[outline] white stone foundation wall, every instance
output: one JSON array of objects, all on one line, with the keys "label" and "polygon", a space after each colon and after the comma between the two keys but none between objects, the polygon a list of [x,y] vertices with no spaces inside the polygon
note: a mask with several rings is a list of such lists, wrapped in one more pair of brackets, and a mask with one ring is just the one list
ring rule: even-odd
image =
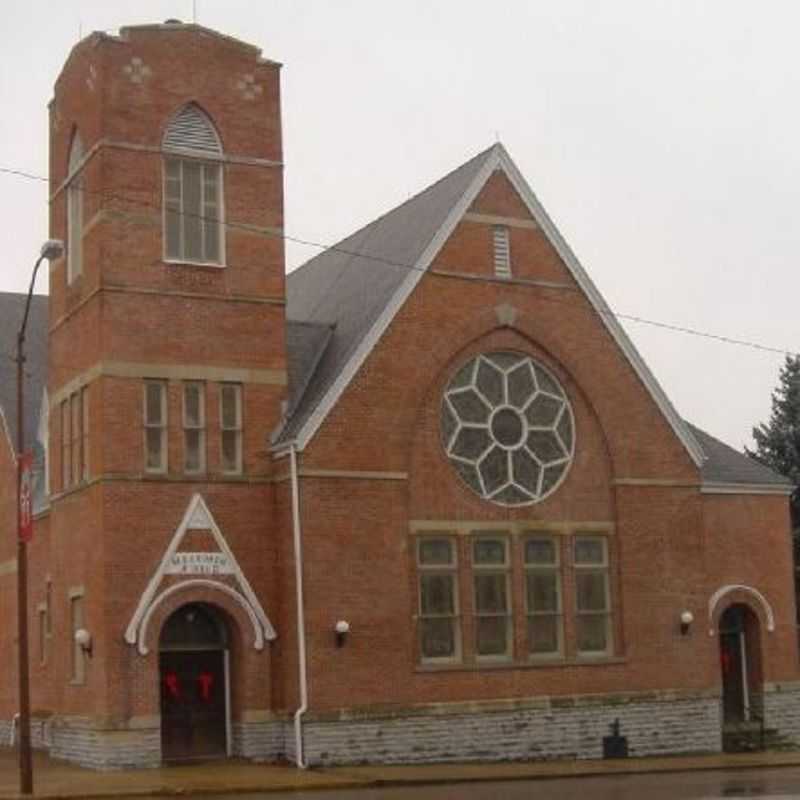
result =
[{"label": "white stone foundation wall", "polygon": [[765,723],[766,728],[777,730],[778,734],[788,740],[800,746],[800,683],[793,682],[791,683],[767,684],[764,691],[763,700]]},{"label": "white stone foundation wall", "polygon": [[161,736],[159,727],[115,730],[111,729],[98,729],[92,726],[89,720],[55,718],[50,728],[50,755],[55,758],[65,760],[91,769],[104,770],[146,768],[161,766]]},{"label": "white stone foundation wall", "polygon": [[[618,718],[632,757],[721,751],[721,703],[717,692],[663,692],[520,699],[490,703],[439,704],[388,710],[343,711],[324,715],[307,714],[303,726],[304,753],[309,765],[358,764],[403,764],[469,761],[513,761],[602,758],[603,737],[609,736],[611,724]],[[32,726],[34,746],[48,748],[52,756],[95,769],[153,768],[161,764],[160,729],[156,718],[141,727],[124,729],[97,729],[88,719],[72,718],[37,719]],[[295,760],[294,724],[290,715],[235,722],[232,726],[232,755],[267,762]],[[764,704],[768,726],[800,741],[800,683],[765,687]],[[0,745],[9,745],[10,721],[0,721]]]},{"label": "white stone foundation wall", "polygon": [[232,727],[232,754],[237,757],[247,758],[256,761],[274,762],[282,758],[285,751],[285,741],[286,723],[281,720],[271,720],[254,722],[233,722]]},{"label": "white stone foundation wall", "polygon": [[525,707],[522,702],[509,709],[448,713],[444,705],[434,713],[395,714],[306,721],[304,728],[305,756],[310,765],[382,763],[389,764],[473,761],[506,761],[603,758],[603,737],[610,735],[610,724],[619,718],[622,735],[627,737],[630,757],[671,754],[720,752],[721,748],[720,702],[717,696],[662,693],[656,695],[592,698],[555,698]]}]

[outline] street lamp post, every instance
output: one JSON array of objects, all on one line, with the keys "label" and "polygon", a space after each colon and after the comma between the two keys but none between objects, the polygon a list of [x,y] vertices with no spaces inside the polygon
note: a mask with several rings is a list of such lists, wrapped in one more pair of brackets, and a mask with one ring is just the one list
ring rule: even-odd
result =
[{"label": "street lamp post", "polygon": [[24,314],[17,336],[17,454],[18,461],[17,478],[17,571],[18,609],[18,666],[19,688],[19,754],[20,790],[22,794],[33,794],[33,779],[30,731],[30,695],[28,629],[27,542],[22,535],[22,460],[25,450],[24,411],[24,350],[25,334],[37,272],[43,260],[60,258],[64,251],[63,243],[58,240],[49,240],[42,246],[40,254],[35,263],[26,300]]}]

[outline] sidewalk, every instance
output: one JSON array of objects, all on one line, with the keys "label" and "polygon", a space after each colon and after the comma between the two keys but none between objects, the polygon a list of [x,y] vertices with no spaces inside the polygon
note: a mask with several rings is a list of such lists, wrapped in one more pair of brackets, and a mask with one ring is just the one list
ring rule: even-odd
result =
[{"label": "sidewalk", "polygon": [[[36,754],[34,761],[35,796],[39,798],[105,798],[146,797],[156,795],[189,795],[357,788],[480,781],[492,781],[640,773],[671,772],[789,766],[800,766],[800,752],[768,752],[729,755],[685,756],[614,760],[557,761],[491,764],[457,764],[414,766],[383,766],[320,768],[304,771],[285,765],[261,765],[246,761],[228,760],[150,770],[99,772],[83,769]],[[4,748],[0,752],[0,800],[19,797],[16,754]]]}]

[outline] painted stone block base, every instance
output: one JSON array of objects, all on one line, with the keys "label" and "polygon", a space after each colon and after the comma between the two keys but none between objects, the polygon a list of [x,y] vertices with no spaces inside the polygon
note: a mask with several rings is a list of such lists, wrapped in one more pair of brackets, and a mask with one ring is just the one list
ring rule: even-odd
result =
[{"label": "painted stone block base", "polygon": [[304,726],[306,760],[313,765],[376,763],[395,764],[472,761],[498,761],[603,758],[602,739],[610,734],[610,726],[618,718],[622,735],[628,738],[630,756],[719,752],[721,748],[720,701],[716,694],[663,693],[618,696],[545,698],[529,702],[522,701],[466,706],[443,705],[413,712],[406,710],[392,714],[356,715],[341,714],[336,718],[308,720]]},{"label": "painted stone block base", "polygon": [[768,728],[775,730],[784,740],[800,746],[800,683],[796,682],[789,683],[769,684],[765,686],[763,701],[765,724]]},{"label": "painted stone block base", "polygon": [[237,757],[247,758],[256,761],[273,762],[284,758],[287,726],[285,721],[277,719],[270,720],[237,722],[232,723],[232,754]]},{"label": "painted stone block base", "polygon": [[49,727],[50,733],[48,750],[52,757],[72,762],[85,767],[100,770],[147,768],[161,766],[161,740],[160,727],[153,725],[128,729],[99,729],[88,719],[55,717]]}]

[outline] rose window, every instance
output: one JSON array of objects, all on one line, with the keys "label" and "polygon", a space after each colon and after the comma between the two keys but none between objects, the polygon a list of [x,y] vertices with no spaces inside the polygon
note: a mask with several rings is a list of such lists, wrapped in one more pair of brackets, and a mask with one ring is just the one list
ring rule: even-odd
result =
[{"label": "rose window", "polygon": [[528,356],[509,352],[495,352],[477,356],[459,370],[445,390],[441,411],[441,423],[443,442],[449,459],[465,483],[481,497],[503,505],[514,506],[534,503],[549,495],[562,480],[571,463],[574,449],[574,425],[571,407],[562,387],[551,373]]}]

